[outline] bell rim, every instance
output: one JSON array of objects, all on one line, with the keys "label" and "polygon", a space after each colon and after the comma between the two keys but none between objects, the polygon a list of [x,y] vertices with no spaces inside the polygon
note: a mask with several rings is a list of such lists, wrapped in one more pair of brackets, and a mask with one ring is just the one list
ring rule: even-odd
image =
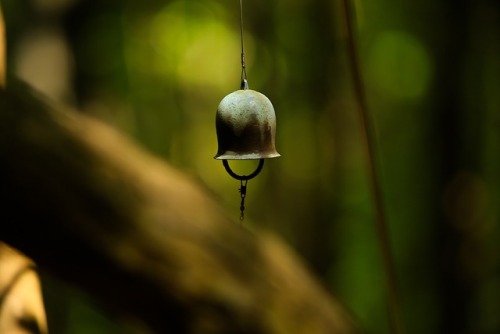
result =
[{"label": "bell rim", "polygon": [[214,159],[219,160],[255,160],[264,159],[277,158],[281,156],[278,152],[269,153],[265,154],[259,153],[245,153],[245,154],[234,152],[226,152],[222,154],[218,154],[214,156]]}]

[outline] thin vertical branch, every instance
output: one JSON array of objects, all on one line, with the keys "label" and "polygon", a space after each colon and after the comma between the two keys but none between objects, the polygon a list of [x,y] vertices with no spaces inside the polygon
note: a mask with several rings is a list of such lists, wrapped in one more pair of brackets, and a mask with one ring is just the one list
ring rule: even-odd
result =
[{"label": "thin vertical branch", "polygon": [[353,24],[353,15],[350,2],[349,0],[342,0],[347,38],[348,55],[350,63],[355,96],[358,104],[358,109],[361,126],[361,131],[362,141],[366,149],[368,170],[375,210],[375,219],[377,235],[379,242],[383,267],[385,275],[391,329],[393,333],[403,333],[403,326],[400,313],[400,304],[397,289],[396,276],[394,262],[390,243],[387,220],[384,208],[382,192],[376,160],[375,148],[375,130],[369,114],[364,86],[355,40]]}]

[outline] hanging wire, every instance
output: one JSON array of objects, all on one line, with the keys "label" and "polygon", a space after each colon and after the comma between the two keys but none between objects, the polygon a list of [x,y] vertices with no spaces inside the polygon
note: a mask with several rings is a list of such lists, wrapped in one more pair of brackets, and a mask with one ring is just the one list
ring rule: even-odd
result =
[{"label": "hanging wire", "polygon": [[240,0],[240,33],[241,53],[241,64],[242,68],[241,77],[241,89],[248,89],[247,77],[245,59],[244,45],[243,32],[243,0]]}]

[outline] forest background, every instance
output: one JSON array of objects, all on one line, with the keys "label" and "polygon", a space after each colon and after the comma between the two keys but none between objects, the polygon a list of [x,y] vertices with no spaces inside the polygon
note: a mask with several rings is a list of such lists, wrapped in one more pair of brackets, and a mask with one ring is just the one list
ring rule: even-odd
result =
[{"label": "forest background", "polygon": [[[500,326],[500,26],[497,0],[457,1],[355,1],[357,40],[369,107],[376,126],[376,146],[402,304],[403,319],[408,333],[498,333]],[[219,162],[212,159],[217,149],[214,121],[217,105],[226,94],[240,88],[239,2],[234,0],[162,1],[15,0],[2,2],[7,31],[9,71],[56,100],[73,106],[108,123],[136,139],[145,148],[199,179],[235,217],[239,217],[238,183],[227,175]],[[283,157],[267,162],[261,175],[249,183],[245,227],[272,230],[292,246],[325,287],[342,301],[368,333],[386,333],[388,329],[384,278],[373,221],[374,215],[348,58],[345,28],[339,1],[313,0],[244,1],[244,34],[249,85],[271,98],[277,114],[277,148]],[[125,323],[115,320],[89,297],[48,275],[43,277],[49,325],[63,333],[124,333]],[[126,326],[131,333],[142,333],[142,329]],[[242,170],[253,166],[239,165]]]}]

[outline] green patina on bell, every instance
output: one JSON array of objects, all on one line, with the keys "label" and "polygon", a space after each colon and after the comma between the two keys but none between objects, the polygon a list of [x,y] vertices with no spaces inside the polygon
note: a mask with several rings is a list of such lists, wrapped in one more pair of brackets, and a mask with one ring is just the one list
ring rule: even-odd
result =
[{"label": "green patina on bell", "polygon": [[270,100],[264,95],[254,90],[248,89],[248,86],[244,80],[241,89],[231,93],[223,98],[218,107],[216,117],[216,128],[218,144],[218,150],[215,159],[224,160],[236,160],[257,159],[274,158],[280,156],[275,147],[276,118],[274,109]]}]

